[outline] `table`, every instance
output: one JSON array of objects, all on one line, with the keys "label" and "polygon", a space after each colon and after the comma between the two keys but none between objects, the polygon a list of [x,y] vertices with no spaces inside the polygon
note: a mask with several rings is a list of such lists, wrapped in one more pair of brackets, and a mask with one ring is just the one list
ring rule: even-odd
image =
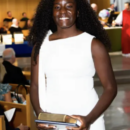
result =
[{"label": "table", "polygon": [[105,29],[108,35],[111,42],[111,52],[115,52],[123,50],[121,48],[121,33],[122,27],[105,27]]},{"label": "table", "polygon": [[13,48],[16,54],[16,57],[30,57],[31,56],[32,48],[33,47],[29,46],[27,41],[26,41],[22,44],[14,44],[14,43],[11,45],[5,45],[5,48]]}]

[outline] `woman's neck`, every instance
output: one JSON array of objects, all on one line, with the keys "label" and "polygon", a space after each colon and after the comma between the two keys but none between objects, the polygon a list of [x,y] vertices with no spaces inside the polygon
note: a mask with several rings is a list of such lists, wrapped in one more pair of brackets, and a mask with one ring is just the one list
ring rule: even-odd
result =
[{"label": "woman's neck", "polygon": [[57,36],[61,38],[68,38],[68,37],[77,35],[83,32],[81,31],[75,27],[70,27],[72,28],[61,29],[63,28],[58,28],[57,32],[56,33]]}]

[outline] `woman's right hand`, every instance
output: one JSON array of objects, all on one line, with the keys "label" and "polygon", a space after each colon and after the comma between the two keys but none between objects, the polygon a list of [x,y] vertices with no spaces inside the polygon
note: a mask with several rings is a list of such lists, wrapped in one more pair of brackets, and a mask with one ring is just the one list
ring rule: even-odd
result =
[{"label": "woman's right hand", "polygon": [[24,125],[20,124],[21,125],[16,128],[19,128],[21,130],[29,130],[29,127]]},{"label": "woman's right hand", "polygon": [[56,126],[52,125],[45,124],[39,123],[37,123],[37,126],[38,130],[52,130],[56,129]]}]

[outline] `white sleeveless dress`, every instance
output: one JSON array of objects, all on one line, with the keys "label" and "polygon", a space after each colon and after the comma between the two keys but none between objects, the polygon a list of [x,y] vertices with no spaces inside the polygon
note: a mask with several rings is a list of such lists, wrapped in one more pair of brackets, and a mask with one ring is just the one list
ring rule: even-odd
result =
[{"label": "white sleeveless dress", "polygon": [[[95,75],[95,69],[91,51],[91,44],[94,37],[95,36],[93,36],[87,33],[85,32],[79,35],[63,39],[53,40],[55,41],[49,41],[49,35],[47,36],[46,37],[40,49],[39,58],[39,99],[40,105],[43,110],[47,112],[63,114],[74,115],[82,115],[84,116],[90,113],[98,101],[98,97],[95,91],[94,86],[93,76]],[[91,125],[90,130],[105,130],[104,121],[103,116],[101,116]]]}]

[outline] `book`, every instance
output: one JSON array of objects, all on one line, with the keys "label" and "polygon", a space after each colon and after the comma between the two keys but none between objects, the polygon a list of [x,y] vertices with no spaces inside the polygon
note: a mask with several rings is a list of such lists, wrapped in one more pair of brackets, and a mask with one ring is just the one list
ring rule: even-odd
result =
[{"label": "book", "polygon": [[80,121],[76,119],[71,117],[71,116],[63,114],[59,114],[47,113],[40,113],[38,116],[38,120],[35,120],[35,122],[39,123],[50,124],[57,125],[55,126],[59,125],[62,126],[60,125],[74,127],[78,127],[82,124],[81,123]]},{"label": "book", "polygon": [[59,129],[65,129],[67,127],[79,127],[79,125],[72,123],[59,122],[49,121],[39,120],[35,120],[36,123],[40,123],[41,125],[41,123],[55,126],[56,128],[56,130]]}]

